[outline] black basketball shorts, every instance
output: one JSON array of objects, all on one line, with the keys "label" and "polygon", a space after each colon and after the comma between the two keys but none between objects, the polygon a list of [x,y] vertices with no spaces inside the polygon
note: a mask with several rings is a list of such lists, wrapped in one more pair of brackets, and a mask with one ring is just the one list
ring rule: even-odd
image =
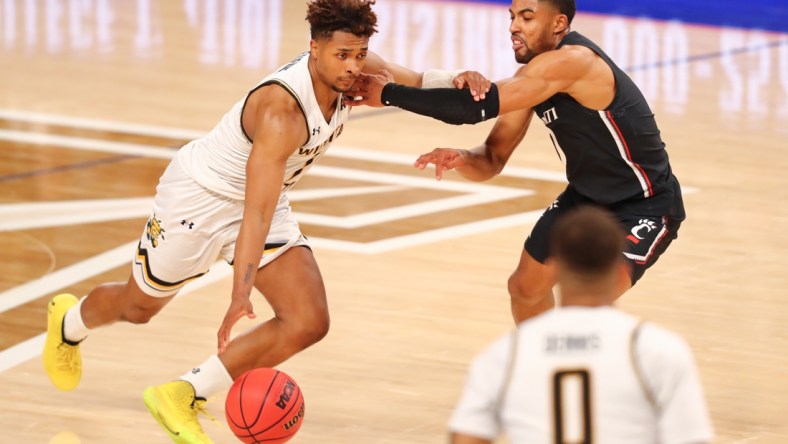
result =
[{"label": "black basketball shorts", "polygon": [[[653,265],[678,235],[678,230],[684,218],[684,212],[680,189],[676,183],[675,191],[646,200],[619,203],[612,205],[600,205],[578,193],[570,186],[549,206],[537,222],[525,243],[524,248],[533,258],[543,264],[550,255],[549,246],[550,237],[553,227],[560,216],[581,205],[597,205],[610,211],[619,221],[626,235],[626,248],[623,253],[631,267],[631,277],[633,285],[640,279],[648,268]],[[654,202],[647,202],[653,198]]]}]

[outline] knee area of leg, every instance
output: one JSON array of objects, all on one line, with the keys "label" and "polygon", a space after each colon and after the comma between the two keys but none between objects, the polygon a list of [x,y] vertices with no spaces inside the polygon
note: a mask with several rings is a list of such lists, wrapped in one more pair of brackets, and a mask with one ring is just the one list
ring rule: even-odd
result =
[{"label": "knee area of leg", "polygon": [[133,306],[135,307],[130,307],[124,310],[123,314],[123,318],[128,322],[134,324],[147,324],[153,317],[156,313],[156,311],[141,307]]},{"label": "knee area of leg", "polygon": [[529,304],[534,304],[538,302],[543,298],[543,294],[535,291],[513,275],[509,278],[508,287],[509,292],[512,299]]},{"label": "knee area of leg", "polygon": [[511,275],[508,280],[507,284],[509,293],[512,297],[519,296],[525,293],[526,287],[519,278],[515,275]]},{"label": "knee area of leg", "polygon": [[328,333],[330,325],[330,321],[328,315],[312,316],[299,322],[293,332],[293,334],[295,341],[305,347],[309,346],[322,340]]}]

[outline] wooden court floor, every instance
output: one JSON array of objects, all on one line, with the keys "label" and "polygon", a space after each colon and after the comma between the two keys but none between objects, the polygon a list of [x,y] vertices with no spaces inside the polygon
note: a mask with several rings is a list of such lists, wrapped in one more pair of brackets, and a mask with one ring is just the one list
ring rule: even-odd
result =
[{"label": "wooden court floor", "polygon": [[[308,47],[303,2],[279,0],[49,1],[0,2],[0,380],[0,443],[84,444],[169,442],[142,405],[141,390],[179,376],[214,352],[216,332],[229,301],[229,269],[221,263],[145,326],[116,325],[96,332],[83,344],[84,377],[77,391],[62,394],[51,387],[39,363],[47,299],[62,291],[81,295],[100,282],[127,279],[135,242],[143,227],[158,178],[179,145],[209,130],[227,109],[263,76]],[[291,196],[304,233],[310,236],[327,285],[333,328],[325,340],[280,366],[302,385],[307,405],[304,425],[293,443],[392,444],[445,442],[448,415],[459,396],[468,362],[487,343],[512,327],[505,284],[534,221],[564,186],[562,167],[541,124],[536,122],[501,177],[478,185],[451,175],[439,183],[409,166],[417,155],[438,146],[471,147],[482,141],[491,125],[453,127],[400,111],[357,109],[341,138]],[[640,84],[655,111],[677,175],[685,188],[688,217],[671,249],[619,303],[621,308],[682,333],[694,350],[720,443],[775,444],[788,442],[788,258],[788,34],[580,14],[573,27],[600,43]],[[377,5],[381,32],[372,39],[372,48],[385,58],[421,70],[432,67],[477,69],[494,79],[509,76],[515,68],[508,42],[506,7],[447,2],[384,0]],[[204,429],[219,443],[237,442],[226,426],[203,419]],[[222,396],[208,403],[208,410],[223,423]],[[254,301],[259,317],[271,313],[259,294]]]}]

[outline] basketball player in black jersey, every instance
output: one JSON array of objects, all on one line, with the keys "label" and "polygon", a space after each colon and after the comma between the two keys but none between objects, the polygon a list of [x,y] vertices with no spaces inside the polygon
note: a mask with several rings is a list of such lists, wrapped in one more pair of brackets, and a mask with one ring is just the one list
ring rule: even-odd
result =
[{"label": "basketball player in black jersey", "polygon": [[467,179],[481,182],[499,174],[514,150],[525,136],[534,114],[545,123],[559,157],[565,162],[569,186],[546,210],[527,239],[520,261],[508,282],[514,318],[517,323],[554,306],[552,291],[555,279],[544,264],[549,255],[548,242],[552,228],[561,215],[581,204],[597,204],[614,212],[627,234],[624,254],[630,264],[630,281],[620,287],[619,295],[631,287],[668,247],[685,217],[680,187],[673,173],[653,114],[637,86],[595,43],[569,28],[575,13],[575,0],[512,0],[510,33],[516,60],[523,64],[514,77],[493,83],[484,100],[476,101],[460,92],[443,89],[429,91],[391,83],[387,72],[357,80],[355,96],[361,96],[357,102],[374,106],[391,105],[454,124],[475,123],[501,115],[483,144],[470,150],[439,148],[419,157],[415,164],[420,170],[434,163],[438,180],[444,171],[454,169]]}]

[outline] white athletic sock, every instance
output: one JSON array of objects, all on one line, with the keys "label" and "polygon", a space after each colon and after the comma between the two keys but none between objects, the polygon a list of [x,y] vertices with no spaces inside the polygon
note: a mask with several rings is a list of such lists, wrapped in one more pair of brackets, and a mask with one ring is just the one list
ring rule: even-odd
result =
[{"label": "white athletic sock", "polygon": [[217,355],[212,355],[202,364],[183,375],[180,379],[184,380],[192,384],[195,390],[195,397],[206,399],[218,392],[224,390],[228,390],[232,385],[233,381],[229,373]]},{"label": "white athletic sock", "polygon": [[81,341],[87,337],[91,330],[86,327],[82,319],[81,312],[81,306],[87,296],[81,298],[78,304],[68,310],[64,317],[63,330],[64,339],[70,342],[77,343]]}]

